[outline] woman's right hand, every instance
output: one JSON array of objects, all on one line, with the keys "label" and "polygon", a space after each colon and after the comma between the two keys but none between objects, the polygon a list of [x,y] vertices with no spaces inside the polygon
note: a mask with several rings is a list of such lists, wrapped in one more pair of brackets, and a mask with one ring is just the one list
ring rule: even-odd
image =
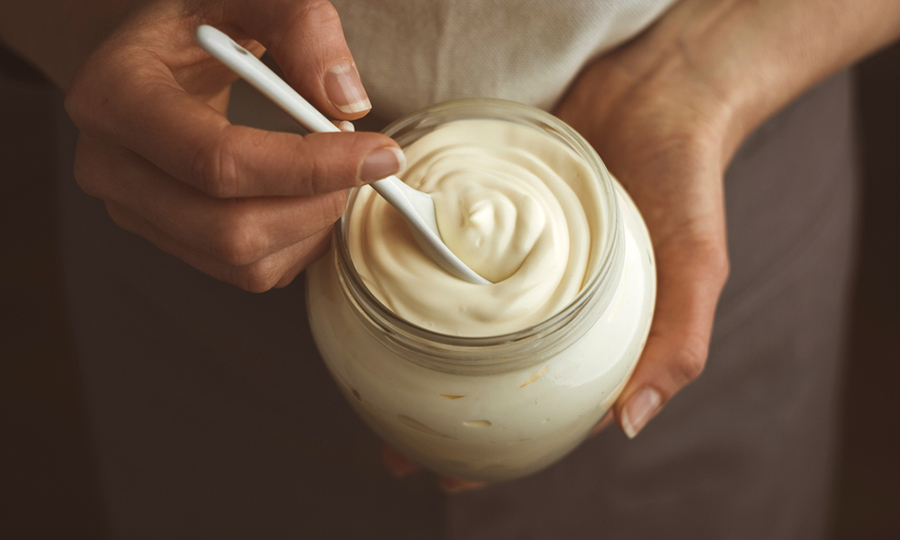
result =
[{"label": "woman's right hand", "polygon": [[80,130],[74,177],[85,192],[103,200],[112,219],[120,226],[139,235],[205,273],[249,291],[258,292],[286,285],[324,250],[331,227],[342,213],[347,189],[397,173],[403,166],[402,154],[393,139],[376,133],[326,133],[303,136],[231,125],[225,116],[230,88],[237,76],[197,46],[192,35],[199,24],[218,26],[257,56],[270,49],[290,84],[328,116],[349,120],[364,116],[370,106],[349,51],[335,10],[325,0],[168,0],[154,2],[134,14],[91,54],[75,75],[66,97],[66,109]]}]

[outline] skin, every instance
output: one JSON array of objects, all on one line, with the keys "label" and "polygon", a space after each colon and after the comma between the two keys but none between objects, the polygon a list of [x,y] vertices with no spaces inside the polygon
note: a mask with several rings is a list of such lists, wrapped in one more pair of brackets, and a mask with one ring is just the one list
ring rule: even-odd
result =
[{"label": "skin", "polygon": [[[351,58],[332,7],[321,0],[233,0],[136,2],[37,0],[0,3],[0,39],[41,69],[67,93],[67,109],[80,130],[75,177],[86,192],[104,200],[112,220],[208,274],[254,292],[285,286],[324,250],[331,226],[341,213],[346,189],[372,179],[361,179],[362,159],[376,149],[397,146],[388,138],[372,133],[317,134],[304,137],[233,127],[223,117],[233,76],[192,43],[192,29],[203,22],[223,28],[256,55],[268,48],[284,70],[288,81],[327,115],[348,121],[364,115],[341,113],[326,90],[325,73],[338,60]],[[650,228],[658,265],[658,301],[650,336],[636,371],[611,412],[595,431],[615,421],[633,438],[679,390],[698,377],[705,366],[716,305],[729,271],[722,176],[735,150],[751,131],[806,89],[900,36],[900,3],[895,0],[682,0],[642,35],[586,66],[555,112],[587,138],[634,199]],[[389,470],[399,476],[420,470],[416,464],[386,446],[382,456]],[[485,486],[481,483],[440,477],[440,485],[451,493]]]}]

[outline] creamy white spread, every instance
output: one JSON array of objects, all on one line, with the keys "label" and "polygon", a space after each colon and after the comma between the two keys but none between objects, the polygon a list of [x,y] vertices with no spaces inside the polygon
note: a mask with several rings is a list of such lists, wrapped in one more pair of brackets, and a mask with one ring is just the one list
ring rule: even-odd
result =
[{"label": "creamy white spread", "polygon": [[586,162],[557,140],[533,127],[497,120],[459,120],[441,126],[404,148],[409,165],[401,177],[406,183],[433,196],[440,233],[446,244],[464,263],[494,284],[477,286],[448,274],[421,250],[400,215],[369,187],[361,189],[353,207],[347,236],[352,261],[367,287],[379,300],[406,321],[442,334],[476,337],[501,335],[525,329],[551,317],[572,301],[595,270],[604,235],[600,233],[600,193],[598,180]]}]

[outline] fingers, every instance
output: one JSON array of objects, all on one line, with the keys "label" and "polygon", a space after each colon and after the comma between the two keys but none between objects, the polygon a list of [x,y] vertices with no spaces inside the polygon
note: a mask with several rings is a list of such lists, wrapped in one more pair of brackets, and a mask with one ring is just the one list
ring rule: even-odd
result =
[{"label": "fingers", "polygon": [[490,485],[486,482],[468,480],[452,477],[440,476],[438,480],[440,488],[447,493],[452,494],[478,489],[482,489]]},{"label": "fingers", "polygon": [[98,95],[91,96],[86,104],[71,106],[70,113],[88,132],[95,131],[117,141],[146,158],[174,177],[208,194],[222,198],[270,195],[314,195],[349,188],[386,177],[399,171],[405,163],[402,153],[390,138],[377,133],[333,133],[302,136],[232,125],[216,110],[186,93],[160,73],[140,74],[123,74],[111,82],[116,96],[103,100],[103,114],[86,110],[98,104]]},{"label": "fingers", "polygon": [[211,197],[182,184],[131,152],[84,135],[79,139],[75,163],[75,177],[83,191],[106,201],[108,211],[117,224],[148,239],[162,249],[181,258],[201,271],[245,289],[257,292],[285,285],[322,252],[327,243],[328,231],[341,214],[345,200],[345,191],[310,197],[277,197],[224,200]]},{"label": "fingers", "polygon": [[[383,445],[381,455],[384,465],[391,474],[399,478],[420,471],[421,467],[411,460],[388,445]],[[487,482],[474,481],[446,476],[438,476],[438,485],[444,491],[451,494],[475,489],[479,489],[489,486]]]},{"label": "fingers", "polygon": [[420,466],[402,454],[398,452],[388,445],[382,445],[382,452],[381,454],[382,460],[387,470],[396,477],[402,477],[420,470]]},{"label": "fingers", "polygon": [[217,279],[234,285],[249,292],[259,293],[288,285],[304,268],[321,255],[327,247],[327,241],[330,235],[330,228],[320,231],[283,250],[265,257],[251,264],[243,266],[231,265],[197,252],[170,236],[148,221],[115,202],[106,201],[107,211],[117,225],[148,240],[158,248],[186,262],[195,268]]},{"label": "fingers", "polygon": [[225,0],[227,21],[241,27],[268,48],[284,72],[289,83],[327,115],[344,119],[355,119],[364,115],[371,106],[344,38],[338,14],[331,4],[324,0],[276,0],[263,3],[253,0]]},{"label": "fingers", "polygon": [[81,136],[76,153],[75,176],[81,188],[89,194],[107,200],[112,200],[154,224],[157,228],[197,252],[235,266],[244,266],[300,241],[314,233],[331,226],[342,215],[346,192],[336,192],[307,197],[268,197],[236,199],[217,199],[193,189],[173,179],[145,160],[128,151],[88,136]]},{"label": "fingers", "polygon": [[728,274],[727,256],[723,240],[666,246],[657,251],[658,285],[657,306],[647,343],[633,375],[614,407],[620,425],[628,437],[634,438],[673,395],[700,375],[706,363],[716,304]]},{"label": "fingers", "polygon": [[399,172],[406,162],[394,140],[380,134],[345,132],[302,136],[231,125],[224,115],[234,75],[191,41],[195,27],[202,22],[218,24],[232,32],[255,54],[262,53],[262,45],[247,38],[257,37],[271,47],[293,71],[293,81],[328,113],[349,118],[361,115],[341,113],[341,109],[357,111],[365,99],[355,71],[340,80],[343,102],[327,91],[326,71],[336,62],[351,59],[332,8],[324,2],[275,0],[261,3],[244,0],[210,0],[192,3],[189,14],[173,3],[156,3],[141,11],[108,39],[80,69],[67,94],[66,107],[81,132],[75,175],[83,190],[104,200],[113,220],[207,273],[254,292],[286,284],[325,248],[330,228],[343,209],[346,189]]},{"label": "fingers", "polygon": [[[79,71],[67,94],[66,108],[83,133],[92,133],[131,149],[180,181],[216,197],[303,196],[340,190],[377,180],[400,171],[406,162],[393,139],[376,133],[331,133],[306,136],[270,132],[230,124],[218,108],[233,77],[195,45],[191,46],[192,54],[170,49],[184,47],[182,40],[162,37],[192,35],[197,18],[168,19],[161,16],[152,24],[136,24],[99,49]],[[326,97],[325,64],[350,56],[331,6],[320,2],[253,2],[251,9],[247,0],[226,0],[225,17],[237,20],[259,33],[267,20],[273,28],[264,41],[276,48],[293,71],[292,83],[324,107],[327,115],[341,112]],[[255,10],[259,12],[242,20],[239,14]],[[197,95],[189,94],[184,88],[202,88]]]}]

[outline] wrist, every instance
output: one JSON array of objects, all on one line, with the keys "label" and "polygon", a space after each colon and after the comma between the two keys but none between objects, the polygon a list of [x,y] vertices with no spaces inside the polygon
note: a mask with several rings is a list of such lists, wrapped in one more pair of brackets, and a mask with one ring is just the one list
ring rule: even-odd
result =
[{"label": "wrist", "polygon": [[598,59],[585,70],[570,90],[559,109],[565,120],[583,127],[582,132],[591,140],[591,132],[598,140],[604,137],[603,131],[617,116],[628,115],[631,123],[638,119],[647,128],[668,134],[667,140],[676,140],[704,150],[707,156],[718,158],[723,171],[733,153],[755,125],[757,112],[750,95],[738,82],[738,78],[726,76],[735,64],[719,43],[714,51],[710,48],[710,34],[728,9],[720,4],[690,0],[682,0],[655,25],[629,43]]},{"label": "wrist", "polygon": [[724,2],[717,6],[695,9],[693,22],[683,27],[677,38],[677,49],[683,69],[690,72],[695,81],[710,89],[711,93],[721,99],[730,116],[724,128],[728,142],[725,155],[727,161],[742,141],[762,123],[804,92],[835,73],[900,37],[900,4],[893,0],[868,0],[862,9],[849,0],[837,0],[830,2],[761,0],[757,2]]},{"label": "wrist", "polygon": [[726,166],[735,151],[749,134],[796,95],[791,86],[803,86],[799,79],[809,77],[803,72],[811,67],[802,64],[794,65],[790,54],[779,54],[773,51],[764,51],[758,42],[764,35],[758,27],[761,16],[759,6],[746,6],[742,3],[733,4],[729,7],[707,12],[678,36],[671,82],[686,98],[705,102],[696,106],[706,108],[716,120],[722,135],[722,161]]}]

